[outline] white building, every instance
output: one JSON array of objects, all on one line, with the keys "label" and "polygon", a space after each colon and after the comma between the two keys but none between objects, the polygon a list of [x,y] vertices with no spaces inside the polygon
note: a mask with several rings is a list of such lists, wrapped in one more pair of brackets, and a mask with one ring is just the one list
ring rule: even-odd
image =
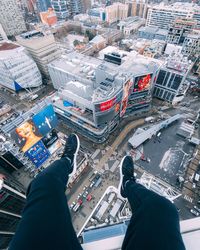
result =
[{"label": "white building", "polygon": [[177,2],[169,5],[165,5],[162,3],[158,5],[153,6],[149,8],[148,12],[146,25],[149,26],[156,26],[163,29],[168,29],[171,24],[175,21],[175,19],[182,17],[183,18],[192,18],[197,20],[198,21],[198,25],[200,28],[200,8],[197,4],[189,3]]},{"label": "white building", "polygon": [[8,40],[7,36],[1,24],[0,25],[0,41],[4,40]]},{"label": "white building", "polygon": [[38,87],[38,86],[42,85],[41,75],[38,69],[36,64],[26,53],[26,52],[23,47],[20,46],[14,43],[5,42],[1,42],[3,43],[0,43],[0,85],[1,85],[9,89],[16,91],[20,90],[21,88],[25,88]]},{"label": "white building", "polygon": [[130,35],[131,33],[135,33],[141,26],[145,24],[145,19],[135,16],[136,17],[129,17],[119,22],[118,27],[118,29],[122,31],[124,35]]},{"label": "white building", "polygon": [[60,51],[59,51],[53,35],[44,35],[43,33],[36,31],[32,31],[30,32],[24,33],[21,35],[16,37],[18,43],[27,49],[37,64],[39,69],[40,69],[41,73],[47,76],[49,75],[47,65],[56,59],[60,57]]},{"label": "white building", "polygon": [[22,14],[19,9],[17,5],[16,0],[0,0],[0,23],[5,31],[5,32],[7,36],[16,35],[26,31],[26,28],[24,20]]},{"label": "white building", "polygon": [[112,5],[106,7],[105,10],[106,20],[109,24],[114,23],[118,21],[123,20],[128,17],[128,6],[127,4],[123,4],[118,2],[117,3],[113,3]]}]

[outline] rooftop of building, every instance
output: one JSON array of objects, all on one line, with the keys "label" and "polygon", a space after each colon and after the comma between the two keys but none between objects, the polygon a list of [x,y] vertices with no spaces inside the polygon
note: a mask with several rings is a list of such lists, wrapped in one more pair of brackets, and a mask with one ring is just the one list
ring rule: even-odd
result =
[{"label": "rooftop of building", "polygon": [[15,49],[20,47],[20,46],[14,43],[10,42],[3,42],[1,43],[0,44],[0,51],[7,51]]},{"label": "rooftop of building", "polygon": [[168,30],[164,29],[161,29],[157,27],[151,26],[147,26],[139,28],[139,30],[137,31],[143,32],[155,34],[166,35],[168,34]]},{"label": "rooftop of building", "polygon": [[126,27],[131,26],[135,24],[139,24],[145,22],[145,19],[141,18],[137,16],[132,16],[134,17],[129,17],[121,21],[120,21],[118,25],[124,25]]},{"label": "rooftop of building", "polygon": [[35,30],[31,31],[25,33],[23,33],[18,37],[25,39],[32,39],[42,37],[44,37],[44,34],[42,32]]},{"label": "rooftop of building", "polygon": [[189,11],[193,11],[195,12],[200,11],[200,6],[195,3],[181,2],[177,2],[170,4],[166,4],[162,2],[159,4],[157,4],[149,8],[152,9],[164,10],[175,11],[182,11],[188,13]]}]

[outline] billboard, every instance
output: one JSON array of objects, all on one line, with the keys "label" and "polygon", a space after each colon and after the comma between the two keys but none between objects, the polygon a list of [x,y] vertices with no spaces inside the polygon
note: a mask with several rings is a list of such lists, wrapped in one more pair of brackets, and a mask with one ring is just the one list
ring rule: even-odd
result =
[{"label": "billboard", "polygon": [[41,135],[44,136],[54,128],[56,127],[58,122],[57,117],[55,113],[52,105],[48,105],[42,110],[40,112],[33,116],[33,118],[32,118],[34,123],[38,129]]},{"label": "billboard", "polygon": [[50,153],[51,154],[52,154],[58,150],[62,145],[61,141],[59,140],[58,140],[53,144],[48,148],[48,149]]},{"label": "billboard", "polygon": [[127,106],[128,100],[130,93],[130,88],[132,87],[133,83],[131,80],[128,80],[124,85],[123,90],[123,94],[122,98],[121,107],[120,117],[121,117],[125,114]]},{"label": "billboard", "polygon": [[11,132],[11,136],[15,141],[22,151],[25,152],[35,144],[42,139],[42,135],[40,133],[38,129],[34,123],[30,118],[29,120],[23,123],[19,126],[13,131]]},{"label": "billboard", "polygon": [[58,136],[56,130],[54,129],[52,130],[48,133],[47,134],[47,135],[42,138],[42,140],[46,148],[48,148],[58,140]]},{"label": "billboard", "polygon": [[135,80],[133,92],[138,92],[149,89],[151,85],[152,74],[148,74],[148,75],[136,77]]},{"label": "billboard", "polygon": [[42,141],[40,141],[38,142],[28,150],[25,154],[34,164],[36,167],[37,168],[38,168],[49,158],[50,154],[49,152],[45,147]]}]

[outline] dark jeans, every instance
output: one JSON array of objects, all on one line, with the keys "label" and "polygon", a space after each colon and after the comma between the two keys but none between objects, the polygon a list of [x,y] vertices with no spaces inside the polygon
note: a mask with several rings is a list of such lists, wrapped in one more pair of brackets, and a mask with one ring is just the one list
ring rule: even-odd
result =
[{"label": "dark jeans", "polygon": [[62,159],[56,161],[50,166],[40,173],[31,183],[28,189],[27,196],[27,203],[23,212],[21,221],[20,222],[15,235],[10,245],[9,250],[82,250],[73,227],[65,193],[68,178],[70,162],[66,159]]},{"label": "dark jeans", "polygon": [[147,189],[143,186],[133,181],[129,181],[125,188],[128,198],[133,214],[125,236],[124,241],[122,246],[122,250],[185,250],[185,249],[180,232],[179,218],[178,213],[176,208],[170,201],[163,197]]},{"label": "dark jeans", "polygon": [[[72,225],[71,218],[67,203],[65,192],[66,186],[68,179],[69,167],[69,163],[67,159],[62,159],[55,162],[36,177],[29,186],[27,194],[27,203],[22,215],[17,231],[10,245],[9,250],[81,250],[82,248],[79,243],[75,232]],[[164,198],[148,190],[139,184],[131,181],[127,183],[126,189],[133,214],[123,243],[122,250],[181,250],[185,249],[182,240],[179,229],[179,219],[176,209],[173,204]]]}]

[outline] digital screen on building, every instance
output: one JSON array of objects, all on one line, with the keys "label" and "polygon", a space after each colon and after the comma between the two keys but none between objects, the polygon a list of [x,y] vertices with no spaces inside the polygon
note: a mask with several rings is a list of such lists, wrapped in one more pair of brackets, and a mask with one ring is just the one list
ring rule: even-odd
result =
[{"label": "digital screen on building", "polygon": [[149,89],[151,85],[152,74],[148,74],[148,75],[136,77],[135,80],[133,92],[138,92]]},{"label": "digital screen on building", "polygon": [[35,144],[42,139],[42,136],[39,131],[37,127],[34,123],[33,120],[29,119],[29,120],[23,123],[19,126],[13,131],[11,132],[11,136],[15,141],[22,151],[25,152],[29,149]]},{"label": "digital screen on building", "polygon": [[57,117],[55,113],[52,105],[49,105],[47,106],[37,114],[32,117],[34,123],[38,129],[41,135],[43,136],[45,135],[54,128],[56,127],[58,122]]},{"label": "digital screen on building", "polygon": [[45,147],[42,141],[40,141],[38,142],[28,150],[25,154],[34,164],[36,167],[37,168],[38,168],[49,158],[50,154],[49,152]]},{"label": "digital screen on building", "polygon": [[115,102],[115,98],[111,99],[113,100],[109,100],[100,104],[100,111],[103,111],[101,112],[108,110],[112,107],[114,106]]},{"label": "digital screen on building", "polygon": [[61,141],[59,140],[58,140],[53,144],[48,148],[48,149],[50,153],[51,154],[52,154],[58,150],[62,145]]},{"label": "digital screen on building", "polygon": [[42,138],[42,140],[46,148],[48,148],[58,140],[58,136],[56,130],[54,129],[52,130],[51,131],[47,133],[47,135]]},{"label": "digital screen on building", "polygon": [[128,80],[124,85],[123,90],[123,94],[122,98],[121,107],[120,117],[121,117],[125,114],[128,102],[128,100],[130,93],[130,88],[132,87],[133,83],[131,80]]}]

